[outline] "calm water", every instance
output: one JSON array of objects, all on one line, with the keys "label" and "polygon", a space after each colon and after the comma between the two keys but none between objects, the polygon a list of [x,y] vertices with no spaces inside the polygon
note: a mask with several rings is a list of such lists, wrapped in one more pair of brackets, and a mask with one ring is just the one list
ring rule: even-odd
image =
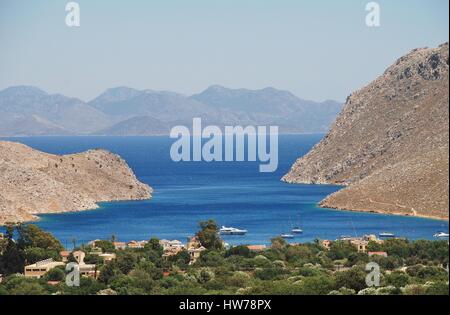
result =
[{"label": "calm water", "polygon": [[316,204],[327,195],[341,189],[335,186],[291,185],[280,182],[281,177],[298,157],[304,154],[321,139],[321,135],[297,135],[293,136],[281,136],[279,147],[280,160],[278,172],[270,174],[258,173],[258,163],[211,163],[201,162],[175,163],[170,160],[169,150],[173,140],[163,137],[40,137],[11,139],[47,152],[59,154],[73,153],[95,148],[105,148],[125,158],[140,180],[152,186],[155,191],[150,201],[106,203],[102,204],[100,209],[83,212],[43,216],[37,224],[60,239],[66,247],[71,247],[72,239],[76,239],[77,244],[98,238],[108,238],[113,234],[123,241],[148,239],[153,236],[161,238],[184,240],[197,230],[197,223],[202,220],[214,219],[220,224],[250,230],[247,236],[225,237],[230,244],[267,244],[272,237],[291,230],[293,225],[300,225],[306,232],[293,241],[298,242],[312,241],[317,238],[334,239],[341,235],[361,235],[369,233],[392,232],[399,236],[415,239],[431,239],[437,231],[448,231],[448,222],[424,219],[339,211],[317,208]]}]

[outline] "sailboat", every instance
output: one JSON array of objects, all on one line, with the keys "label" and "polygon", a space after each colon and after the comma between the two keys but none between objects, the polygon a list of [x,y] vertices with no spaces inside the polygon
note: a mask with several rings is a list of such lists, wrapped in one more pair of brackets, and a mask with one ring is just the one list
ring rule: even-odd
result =
[{"label": "sailboat", "polygon": [[[294,226],[291,231],[291,233],[295,235],[296,234],[302,234],[303,232],[303,230],[298,226]],[[291,221],[291,226],[292,224],[292,219]]]}]

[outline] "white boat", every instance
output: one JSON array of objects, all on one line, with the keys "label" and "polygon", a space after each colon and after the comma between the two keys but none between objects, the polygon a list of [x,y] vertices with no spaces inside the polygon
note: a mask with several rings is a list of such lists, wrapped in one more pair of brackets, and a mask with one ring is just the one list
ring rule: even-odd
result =
[{"label": "white boat", "polygon": [[449,234],[444,232],[439,232],[435,234],[434,237],[437,238],[449,238]]},{"label": "white boat", "polygon": [[383,233],[379,233],[379,237],[384,238],[395,238],[395,234],[387,232],[381,232]]},{"label": "white boat", "polygon": [[298,225],[294,226],[292,224],[292,219],[290,218],[291,223],[291,227],[292,225],[293,227],[291,231],[291,233],[295,235],[296,234],[302,234],[303,232],[303,231]]},{"label": "white boat", "polygon": [[222,226],[220,230],[220,234],[223,235],[243,235],[247,234],[248,231],[247,230],[243,230],[232,227],[228,227]]},{"label": "white boat", "polygon": [[295,238],[295,236],[291,234],[286,234],[284,233],[280,235],[281,238],[286,239],[291,239]]},{"label": "white boat", "polygon": [[298,227],[294,227],[291,232],[294,234],[302,234],[303,232],[303,230]]}]

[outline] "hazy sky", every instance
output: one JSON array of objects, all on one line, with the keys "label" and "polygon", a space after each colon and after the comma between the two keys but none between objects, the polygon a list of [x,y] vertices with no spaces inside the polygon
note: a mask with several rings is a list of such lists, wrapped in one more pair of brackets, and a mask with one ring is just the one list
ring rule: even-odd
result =
[{"label": "hazy sky", "polygon": [[360,0],[128,0],[79,0],[81,11],[81,27],[72,29],[66,26],[65,0],[0,0],[0,89],[15,85],[35,85],[51,93],[60,93],[88,100],[110,87],[127,86],[141,89],[172,90],[187,94],[198,93],[214,83],[234,88],[257,89],[270,86],[291,91],[299,97],[315,100],[334,99],[342,101],[352,91],[366,84],[380,74],[400,56],[417,47],[436,46],[448,40],[448,0],[391,0],[377,1],[381,6],[381,28],[370,28],[365,25],[365,6],[370,1]]}]

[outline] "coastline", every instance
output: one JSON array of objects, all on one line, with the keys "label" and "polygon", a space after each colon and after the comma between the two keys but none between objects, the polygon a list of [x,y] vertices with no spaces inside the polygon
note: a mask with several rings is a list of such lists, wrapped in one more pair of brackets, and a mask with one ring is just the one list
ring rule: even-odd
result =
[{"label": "coastline", "polygon": [[[324,209],[329,209],[341,211],[345,211],[363,213],[368,213],[388,215],[396,216],[409,217],[420,218],[445,222],[449,222],[449,218],[447,217],[434,216],[421,214],[409,214],[402,212],[397,211],[371,210],[360,208],[348,208],[336,206],[326,203],[329,198],[335,194],[334,193],[327,196],[317,204],[317,207]],[[281,181],[291,185],[330,185],[338,187],[341,187],[341,190],[347,188],[352,185],[344,182],[339,184],[326,182],[327,181],[320,181],[312,183],[311,181],[303,180],[296,181],[286,175],[281,179]]]},{"label": "coastline", "polygon": [[330,209],[340,211],[345,211],[349,212],[362,213],[377,214],[391,216],[407,217],[412,218],[418,218],[448,223],[449,219],[448,218],[444,218],[433,216],[419,215],[421,214],[413,215],[407,214],[399,212],[388,212],[380,210],[374,210],[354,209],[350,209],[339,207],[332,206],[328,205],[324,205],[323,206],[321,202],[317,204],[318,208],[325,209]]},{"label": "coastline", "polygon": [[89,206],[85,208],[70,209],[46,212],[31,212],[26,214],[28,215],[13,221],[9,220],[5,220],[0,218],[0,227],[5,225],[7,223],[28,223],[39,222],[41,219],[41,215],[63,214],[80,213],[78,212],[94,211],[100,209],[101,207],[100,203],[119,202],[143,201],[152,200],[152,194],[154,190],[150,187],[150,195],[148,198],[134,199],[129,199],[103,200],[95,202],[94,206]]}]

